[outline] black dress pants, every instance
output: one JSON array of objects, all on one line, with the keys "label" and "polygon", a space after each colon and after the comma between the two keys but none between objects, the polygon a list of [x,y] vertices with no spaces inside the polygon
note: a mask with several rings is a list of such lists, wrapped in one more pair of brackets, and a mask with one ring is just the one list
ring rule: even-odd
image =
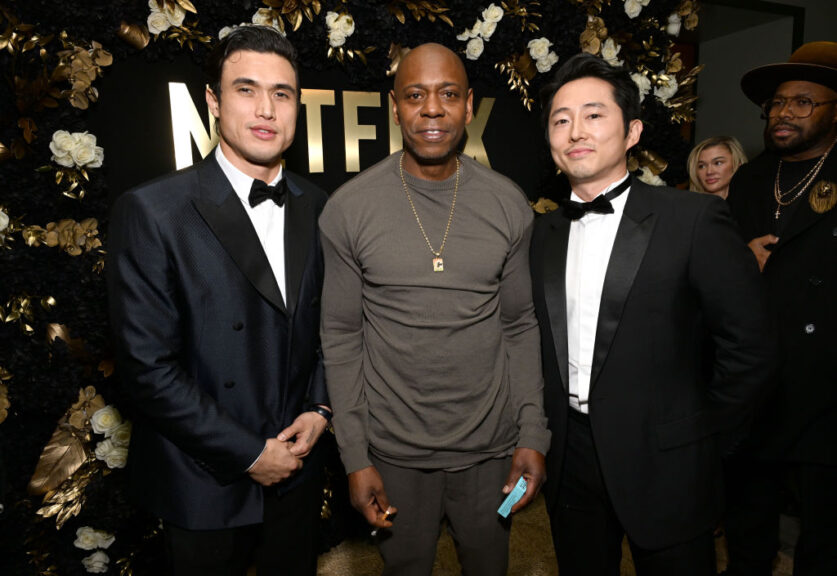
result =
[{"label": "black dress pants", "polygon": [[[553,540],[561,576],[619,576],[622,551],[622,540],[625,532],[615,513],[604,483],[593,439],[588,416],[570,409],[566,447],[557,504],[550,513]],[[714,576],[716,572],[713,535],[710,530],[692,540],[662,549],[649,550],[638,547],[628,538],[637,576]]]},{"label": "black dress pants", "polygon": [[320,511],[322,500],[322,482],[317,478],[309,478],[299,486],[280,496],[275,488],[265,488],[263,524],[215,530],[189,530],[164,522],[164,534],[169,572],[172,576],[244,576],[250,566],[256,565],[258,576],[316,576]]},{"label": "black dress pants", "polygon": [[772,462],[741,457],[727,463],[728,498],[727,509],[724,521],[729,560],[727,571],[728,576],[771,576],[774,559],[779,546],[779,517],[785,499],[790,495],[796,501],[800,522],[800,534],[794,550],[794,576],[837,576],[837,466],[817,464]]}]

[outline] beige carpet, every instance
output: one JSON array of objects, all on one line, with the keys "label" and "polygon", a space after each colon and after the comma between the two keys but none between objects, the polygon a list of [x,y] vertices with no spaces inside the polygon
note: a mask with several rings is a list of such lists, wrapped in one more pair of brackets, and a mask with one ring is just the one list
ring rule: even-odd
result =
[{"label": "beige carpet", "polygon": [[[558,572],[543,497],[539,496],[533,504],[515,516],[511,532],[509,576],[557,576]],[[382,569],[382,562],[376,548],[369,543],[351,540],[344,542],[319,558],[318,576],[378,576]],[[446,531],[440,538],[432,576],[456,576],[460,573],[453,542]],[[792,568],[792,559],[781,552],[773,576],[790,576]],[[634,576],[634,569],[627,544],[623,544],[622,576]],[[718,568],[724,569],[726,561],[726,552],[723,538],[717,539]]]}]

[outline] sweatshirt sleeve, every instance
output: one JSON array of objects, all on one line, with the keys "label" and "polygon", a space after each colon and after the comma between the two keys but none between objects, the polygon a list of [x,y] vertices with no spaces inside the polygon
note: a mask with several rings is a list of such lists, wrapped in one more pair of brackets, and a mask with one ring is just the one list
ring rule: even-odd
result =
[{"label": "sweatshirt sleeve", "polygon": [[502,274],[500,286],[500,312],[507,360],[512,403],[519,431],[518,448],[531,448],[545,455],[549,447],[551,435],[548,429],[543,406],[543,380],[541,371],[540,336],[533,303],[529,267],[529,246],[532,235],[534,218],[528,205],[522,202],[521,213],[515,231],[515,236]]},{"label": "sweatshirt sleeve", "polygon": [[333,422],[342,460],[347,474],[371,465],[368,455],[368,407],[365,393],[362,369],[363,347],[362,273],[354,255],[347,215],[335,206],[334,202],[328,202],[321,216],[320,225],[325,267],[321,314],[321,337],[328,392],[334,415]]}]

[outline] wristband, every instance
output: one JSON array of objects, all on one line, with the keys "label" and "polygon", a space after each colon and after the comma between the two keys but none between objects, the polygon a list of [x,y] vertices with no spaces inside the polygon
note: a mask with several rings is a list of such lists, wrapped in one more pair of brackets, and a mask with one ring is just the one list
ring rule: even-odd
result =
[{"label": "wristband", "polygon": [[331,421],[333,414],[330,410],[318,405],[314,405],[308,410],[318,414],[325,418],[327,422]]}]

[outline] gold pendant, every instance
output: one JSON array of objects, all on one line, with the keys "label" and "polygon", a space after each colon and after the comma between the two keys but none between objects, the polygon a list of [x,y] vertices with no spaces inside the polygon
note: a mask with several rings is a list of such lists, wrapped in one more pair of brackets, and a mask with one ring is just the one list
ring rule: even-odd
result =
[{"label": "gold pendant", "polygon": [[780,216],[780,206],[777,206],[777,208],[774,214],[776,220],[778,220]]},{"label": "gold pendant", "polygon": [[436,272],[443,272],[444,270],[444,262],[442,258],[438,257],[433,259],[433,271]]}]

